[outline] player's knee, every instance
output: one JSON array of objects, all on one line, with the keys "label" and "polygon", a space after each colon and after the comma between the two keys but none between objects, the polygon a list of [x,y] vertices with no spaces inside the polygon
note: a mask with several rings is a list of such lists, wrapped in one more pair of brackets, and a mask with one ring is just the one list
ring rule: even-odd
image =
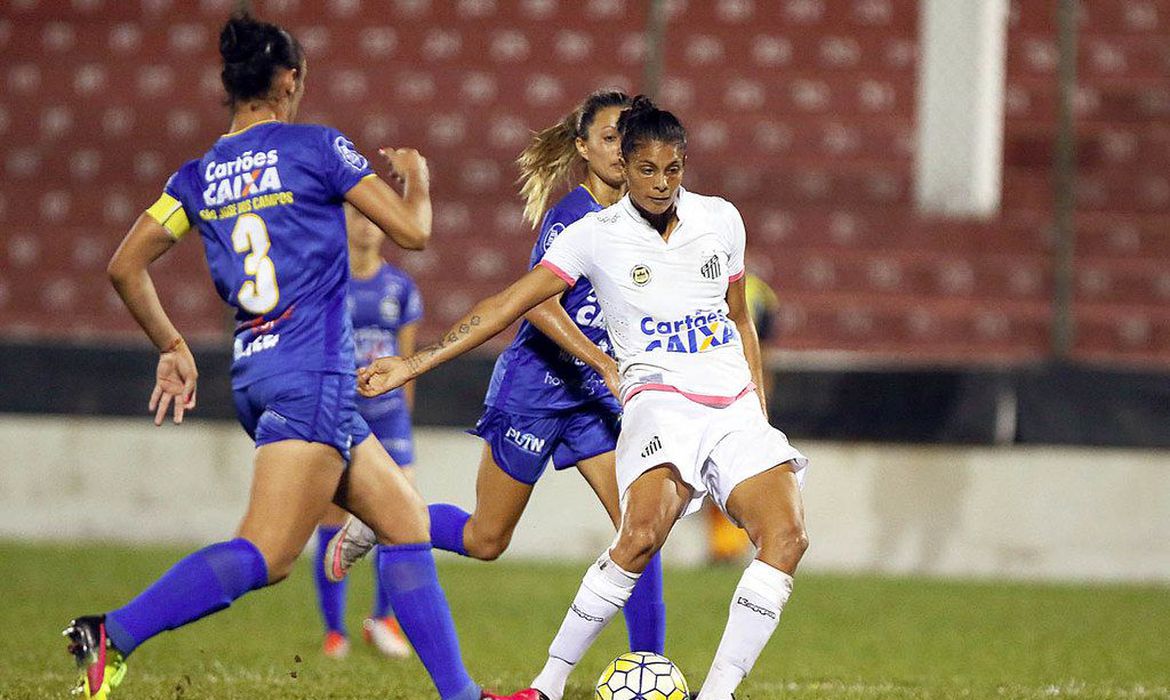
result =
[{"label": "player's knee", "polygon": [[491,537],[486,540],[477,541],[467,548],[467,553],[478,560],[485,562],[493,562],[508,549],[508,544],[511,544],[511,537]]},{"label": "player's knee", "polygon": [[510,544],[512,532],[496,532],[495,533],[477,534],[465,543],[469,555],[476,559],[486,561],[493,561],[503,554]]},{"label": "player's knee", "polygon": [[760,535],[756,544],[760,552],[760,556],[766,560],[772,560],[793,566],[801,560],[809,545],[809,541],[807,533],[802,523],[796,522],[790,522],[778,527],[769,528]]},{"label": "player's knee", "polygon": [[649,523],[644,524],[631,524],[623,527],[615,549],[620,549],[625,558],[632,560],[648,559],[661,548],[663,538],[656,527]]},{"label": "player's knee", "polygon": [[426,503],[416,491],[409,489],[404,492],[401,499],[393,510],[379,509],[376,513],[376,517],[364,521],[374,531],[379,543],[393,545],[422,543],[431,541],[429,514]]}]

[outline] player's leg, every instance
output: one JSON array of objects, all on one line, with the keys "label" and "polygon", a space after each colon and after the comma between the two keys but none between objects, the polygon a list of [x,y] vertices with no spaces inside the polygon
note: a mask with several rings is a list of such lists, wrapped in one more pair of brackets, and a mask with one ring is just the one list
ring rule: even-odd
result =
[{"label": "player's leg", "polygon": [[[574,416],[572,422],[566,428],[559,447],[553,458],[554,464],[560,466],[563,459],[568,463],[576,463],[579,471],[596,494],[617,529],[621,516],[615,464],[615,450],[618,433],[617,418],[603,409],[596,411],[584,411]],[[661,654],[664,650],[666,629],[665,604],[663,599],[661,553],[655,553],[641,576],[623,610],[627,627],[630,650],[635,651],[649,651]],[[562,450],[572,451],[562,456]]]},{"label": "player's leg", "polygon": [[399,623],[430,676],[443,700],[479,700],[481,691],[468,674],[462,660],[457,635],[446,598],[438,580],[431,548],[426,504],[376,438],[370,435],[353,449],[353,459],[337,495],[338,503],[371,528],[382,550],[376,564]]},{"label": "player's leg", "polygon": [[519,481],[504,471],[494,459],[490,446],[485,443],[477,473],[475,509],[466,520],[461,534],[463,551],[467,556],[486,561],[495,560],[507,549],[519,520],[525,509],[533,490],[532,484]]},{"label": "player's leg", "polygon": [[346,605],[347,580],[332,581],[325,575],[324,560],[328,544],[338,531],[348,516],[346,512],[331,502],[317,529],[313,572],[318,604],[325,627],[325,633],[322,649],[326,657],[337,659],[344,658],[349,651],[348,635],[344,621]]},{"label": "player's leg", "polygon": [[689,503],[693,492],[672,465],[663,465],[643,473],[628,487],[622,519],[615,544],[589,568],[563,622],[549,649],[549,660],[531,685],[550,700],[561,700],[568,676],[599,634],[626,603],[646,566],[665,541],[673,525]]},{"label": "player's leg", "polygon": [[555,417],[533,417],[513,415],[488,407],[472,432],[483,439],[484,443],[477,475],[475,511],[471,514],[451,504],[435,504],[430,507],[432,541],[437,548],[482,560],[494,560],[507,549],[516,526],[530,498],[534,485],[544,470],[563,429],[563,421]]},{"label": "player's leg", "polygon": [[[378,564],[383,555],[383,549],[379,547],[375,550],[374,580],[374,595],[371,613],[363,622],[363,637],[366,642],[373,645],[381,654],[391,658],[408,658],[411,653],[411,648],[402,631],[393,610],[389,589],[380,576]],[[381,442],[410,485],[417,490],[414,467],[414,449],[410,414],[406,410],[393,412],[382,420],[370,425],[371,429]]]},{"label": "player's leg", "polygon": [[[285,578],[323,513],[343,469],[342,456],[330,445],[290,440],[261,445],[255,452],[252,488],[248,509],[235,539],[211,545],[185,557],[130,602],[108,614],[76,619],[66,632],[71,642],[71,652],[87,667],[83,690],[89,696],[96,696],[107,680],[120,681],[120,670],[111,661],[126,657],[145,641],[162,632],[172,630],[223,609],[245,593]],[[105,673],[118,674],[117,678],[104,679]]]},{"label": "player's leg", "polygon": [[[700,694],[703,700],[727,700],[752,668],[775,629],[792,589],[794,572],[808,545],[800,488],[806,459],[789,446],[783,434],[767,426],[756,404],[754,411],[757,428],[727,435],[711,457],[717,471],[710,478],[712,498],[721,504],[732,519],[742,525],[758,549],[757,556],[744,572],[732,597],[727,625]],[[761,471],[751,463],[762,459],[775,466]]]}]

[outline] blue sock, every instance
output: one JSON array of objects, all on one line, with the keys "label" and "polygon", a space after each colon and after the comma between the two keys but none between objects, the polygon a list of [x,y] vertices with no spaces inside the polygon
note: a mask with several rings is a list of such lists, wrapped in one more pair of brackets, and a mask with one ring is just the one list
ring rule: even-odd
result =
[{"label": "blue sock", "polygon": [[258,549],[250,541],[241,538],[211,545],[185,557],[125,606],[106,614],[107,633],[116,648],[127,655],[145,641],[163,631],[175,629],[225,608],[242,595],[267,584],[268,573],[266,563]]},{"label": "blue sock", "polygon": [[630,647],[630,651],[646,651],[662,654],[664,650],[666,620],[660,552],[655,554],[637,582],[624,608]]},{"label": "blue sock", "polygon": [[326,577],[323,564],[327,546],[330,540],[341,528],[330,526],[319,526],[317,532],[317,547],[314,562],[314,577],[319,606],[325,625],[326,630],[346,634],[344,619],[346,599],[347,579],[334,583]]},{"label": "blue sock", "polygon": [[463,531],[470,514],[454,505],[446,504],[435,504],[429,506],[430,530],[433,547],[467,556],[463,540]]},{"label": "blue sock", "polygon": [[430,543],[384,546],[378,564],[382,585],[386,587],[400,625],[432,679],[443,700],[480,700],[480,687],[469,677],[462,660],[457,635],[445,595],[439,583]]},{"label": "blue sock", "polygon": [[394,614],[389,592],[380,575],[381,563],[385,550],[383,546],[379,545],[376,549],[375,554],[375,560],[374,575],[375,579],[374,588],[375,592],[374,597],[374,603],[371,617],[377,619],[385,618]]}]

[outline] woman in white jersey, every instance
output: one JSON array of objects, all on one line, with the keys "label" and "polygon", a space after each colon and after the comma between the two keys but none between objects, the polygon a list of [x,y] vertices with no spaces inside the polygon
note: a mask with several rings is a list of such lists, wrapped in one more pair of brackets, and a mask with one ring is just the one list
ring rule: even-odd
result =
[{"label": "woman in white jersey", "polygon": [[687,134],[678,119],[639,96],[618,122],[628,194],[618,203],[568,226],[549,248],[541,264],[504,291],[479,303],[440,341],[407,358],[382,358],[359,372],[359,392],[370,396],[392,389],[487,340],[543,300],[559,295],[584,275],[596,289],[620,367],[620,396],[625,409],[617,450],[618,485],[623,497],[622,523],[615,543],[589,568],[528,697],[561,700],[568,675],[603,628],[623,606],[650,557],[660,549],[677,518],[695,510],[707,495],[749,534],[758,551],[733,594],[727,626],[699,696],[703,700],[727,700],[752,667],[777,624],[792,587],[792,576],[807,546],[800,487],[807,461],[767,420],[758,339],[749,318],[744,283],[745,230],[739,213],[728,201],[682,190]]}]

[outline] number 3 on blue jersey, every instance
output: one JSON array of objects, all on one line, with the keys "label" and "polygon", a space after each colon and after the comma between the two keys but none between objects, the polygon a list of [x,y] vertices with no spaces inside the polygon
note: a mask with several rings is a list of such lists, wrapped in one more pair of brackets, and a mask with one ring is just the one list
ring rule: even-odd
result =
[{"label": "number 3 on blue jersey", "polygon": [[246,213],[239,216],[231,234],[234,250],[238,253],[249,253],[244,259],[244,273],[254,278],[244,281],[237,293],[238,303],[245,309],[253,314],[262,315],[273,309],[277,305],[279,298],[279,291],[274,263],[268,256],[270,241],[266,225],[259,215],[252,213]]}]

